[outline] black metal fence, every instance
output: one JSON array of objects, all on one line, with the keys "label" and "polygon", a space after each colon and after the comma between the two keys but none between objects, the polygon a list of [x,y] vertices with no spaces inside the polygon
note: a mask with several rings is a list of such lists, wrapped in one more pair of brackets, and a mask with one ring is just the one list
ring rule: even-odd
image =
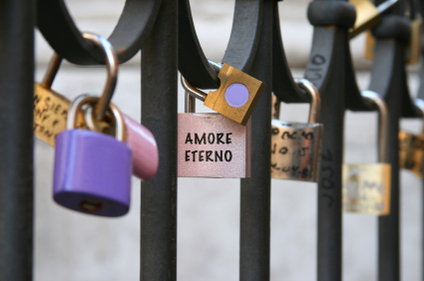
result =
[{"label": "black metal fence", "polygon": [[[121,64],[125,62],[141,49],[142,123],[152,131],[157,140],[160,154],[160,165],[157,176],[141,185],[141,227],[140,280],[176,280],[177,144],[177,76],[179,70],[192,85],[201,88],[218,88],[219,82],[203,53],[194,29],[188,0],[127,1],[119,22],[109,40],[117,50]],[[2,0],[0,4],[0,211],[0,280],[32,280],[33,216],[33,145],[32,131],[33,115],[34,27],[38,27],[54,50],[70,62],[81,65],[102,64],[101,56],[83,39],[66,10],[63,0]],[[240,217],[240,280],[270,280],[270,209],[271,93],[275,94],[281,101],[288,103],[306,103],[310,100],[295,83],[288,66],[281,39],[277,0],[236,0],[232,32],[223,61],[263,81],[267,86],[252,115],[252,176],[241,180]],[[372,111],[376,109],[363,100],[357,85],[349,47],[349,30],[355,21],[355,8],[346,1],[312,1],[308,9],[308,19],[314,27],[312,50],[305,75],[319,90],[322,101],[320,121],[324,126],[320,178],[318,183],[317,280],[333,281],[342,279],[342,174],[344,115],[347,109],[354,111]],[[375,91],[387,102],[390,112],[389,161],[392,166],[391,214],[380,218],[378,226],[378,278],[382,281],[400,280],[399,163],[399,118],[422,118],[422,113],[412,104],[407,85],[405,66],[406,43],[409,39],[409,18],[404,17],[407,1],[399,0],[392,10],[384,15],[381,22],[373,31],[377,41],[369,90]],[[419,97],[424,99],[424,87],[420,88]]]}]

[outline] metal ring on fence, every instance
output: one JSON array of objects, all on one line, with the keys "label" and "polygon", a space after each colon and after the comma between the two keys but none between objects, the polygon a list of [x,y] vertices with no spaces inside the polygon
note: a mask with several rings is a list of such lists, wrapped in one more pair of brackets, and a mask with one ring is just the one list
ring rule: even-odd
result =
[{"label": "metal ring on fence", "polygon": [[[236,1],[232,30],[231,35],[223,61],[224,62],[240,70],[245,72],[249,70],[253,62],[259,44],[260,30],[262,19],[262,11],[264,4],[261,0],[253,1]],[[219,82],[216,72],[211,68],[204,54],[197,37],[191,15],[189,1],[187,0],[180,0],[179,6],[179,69],[182,74],[194,87],[206,89],[209,88],[218,88]]]},{"label": "metal ring on fence", "polygon": [[[64,0],[37,0],[37,24],[39,29],[52,48],[62,57],[74,64],[85,65],[104,64],[104,56],[99,52],[98,48],[94,48],[92,43],[83,38],[81,31],[77,28],[65,5]],[[133,57],[141,48],[147,40],[154,23],[162,0],[134,0],[132,1],[126,1],[124,9],[116,26],[108,40],[109,40],[117,52],[119,60],[122,63]]]}]

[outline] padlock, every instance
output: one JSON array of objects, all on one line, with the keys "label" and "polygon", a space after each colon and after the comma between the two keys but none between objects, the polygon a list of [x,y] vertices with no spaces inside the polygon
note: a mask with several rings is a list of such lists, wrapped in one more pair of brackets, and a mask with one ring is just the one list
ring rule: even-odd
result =
[{"label": "padlock", "polygon": [[304,123],[284,122],[279,120],[279,107],[280,103],[274,95],[274,110],[272,122],[271,137],[271,178],[296,180],[316,182],[318,180],[319,162],[323,125],[318,123],[320,107],[320,97],[318,92],[311,82],[305,79],[296,79],[296,83],[308,93],[311,97],[311,103],[308,123]]},{"label": "padlock", "polygon": [[412,65],[418,63],[420,59],[421,53],[421,38],[422,34],[421,30],[422,26],[422,20],[419,16],[411,21],[411,38],[406,50],[406,57],[407,63]]},{"label": "padlock", "polygon": [[371,91],[362,91],[362,96],[371,101],[378,107],[379,115],[379,140],[378,144],[379,148],[379,163],[357,164],[343,164],[342,179],[342,188],[343,212],[350,212],[367,214],[386,215],[390,213],[391,172],[391,165],[387,163],[388,159],[387,153],[388,143],[389,117],[387,105],[379,95]]},{"label": "padlock", "polygon": [[93,107],[99,100],[98,96],[82,95],[75,99],[71,106],[68,114],[67,129],[58,134],[56,140],[53,191],[53,199],[59,204],[67,208],[77,211],[95,215],[112,217],[121,216],[128,212],[130,203],[132,161],[131,148],[125,143],[126,137],[125,125],[122,115],[116,107],[109,104],[114,117],[115,137],[94,131],[75,128],[78,114],[84,106]]},{"label": "padlock", "polygon": [[250,136],[251,125],[250,121],[244,126],[218,113],[194,113],[195,109],[195,99],[192,95],[192,89],[187,84],[184,78],[181,77],[182,84],[186,91],[185,96],[186,100],[185,113],[178,113],[178,171],[177,175],[180,177],[199,177],[222,178],[250,178],[251,158],[250,160],[251,146],[251,134]]},{"label": "padlock", "polygon": [[[51,89],[52,84],[62,59],[59,55],[55,53],[52,58],[45,76],[41,83],[34,83],[34,120],[33,127],[34,135],[50,145],[55,146],[55,136],[66,128],[66,123],[70,102],[67,98],[63,96]],[[78,117],[78,127],[83,127],[84,121],[82,113]]]},{"label": "padlock", "polygon": [[[399,168],[410,170],[417,176],[421,178],[423,177],[422,170],[423,161],[424,153],[424,123],[421,133],[417,135],[404,131],[399,131]],[[424,101],[420,99],[415,99],[414,101],[418,108],[420,108],[424,115]]]},{"label": "padlock", "polygon": [[186,86],[195,97],[203,101],[204,105],[231,119],[240,124],[246,125],[265,87],[265,84],[249,75],[225,63],[222,65],[210,62],[214,67],[219,69],[218,76],[220,82],[220,86],[216,91],[212,91],[207,94],[204,92],[192,86],[186,81]]},{"label": "padlock", "polygon": [[[54,147],[56,135],[66,128],[67,118],[70,105],[70,101],[65,97],[51,89],[51,86],[60,66],[62,59],[56,52],[50,61],[48,68],[42,83],[34,83],[34,135]],[[157,144],[153,135],[148,129],[128,116],[122,113],[128,133],[128,143],[132,149],[133,157],[133,174],[143,181],[151,179],[157,172],[159,160]],[[87,124],[89,129],[114,134],[109,125],[105,120],[98,120],[80,112],[78,115],[77,128],[85,128]],[[116,75],[117,63],[113,61],[113,55],[108,55],[106,61],[109,72],[108,81],[112,80],[116,80]],[[109,81],[103,92],[113,92],[115,83]],[[98,36],[86,33],[85,38],[95,43]],[[102,49],[112,48],[106,44],[106,46],[101,45]],[[105,43],[104,37],[100,43]],[[106,112],[106,117],[112,118]]]},{"label": "padlock", "polygon": [[381,21],[381,14],[383,13],[393,6],[398,0],[388,0],[382,3],[377,7],[369,0],[349,0],[349,2],[355,6],[357,12],[354,27],[349,30],[349,38],[351,39],[355,37],[364,31],[371,28],[376,25]]}]

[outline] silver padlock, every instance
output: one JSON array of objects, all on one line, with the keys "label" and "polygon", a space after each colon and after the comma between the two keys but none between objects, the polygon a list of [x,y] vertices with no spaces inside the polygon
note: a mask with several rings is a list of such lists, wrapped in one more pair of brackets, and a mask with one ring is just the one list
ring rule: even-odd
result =
[{"label": "silver padlock", "polygon": [[311,97],[311,103],[308,123],[298,123],[279,121],[279,108],[280,102],[275,99],[275,106],[272,123],[271,138],[271,178],[296,180],[316,182],[318,180],[319,164],[319,157],[322,137],[323,125],[318,123],[320,107],[320,97],[318,92],[311,82],[305,79],[296,79],[297,84],[307,91]]},{"label": "silver padlock", "polygon": [[195,113],[195,98],[191,94],[195,95],[187,84],[184,78],[181,77],[182,84],[186,91],[186,104],[185,113],[178,113],[178,164],[177,175],[180,177],[199,177],[222,178],[246,178],[250,177],[251,160],[250,161],[251,143],[251,135],[250,137],[251,124],[249,120],[246,126],[240,124],[218,113]]},{"label": "silver padlock", "polygon": [[389,115],[387,106],[383,99],[377,93],[370,91],[361,91],[362,96],[374,102],[379,111],[379,140],[378,144],[379,152],[379,163],[353,164],[343,164],[343,180],[342,195],[343,211],[357,213],[383,215],[388,215],[390,212],[391,173],[391,166],[388,162],[387,148],[388,148]]}]

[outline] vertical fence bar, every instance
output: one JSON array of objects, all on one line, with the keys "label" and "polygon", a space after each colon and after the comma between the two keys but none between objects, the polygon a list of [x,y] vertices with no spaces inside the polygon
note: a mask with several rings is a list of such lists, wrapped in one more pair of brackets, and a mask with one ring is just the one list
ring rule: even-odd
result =
[{"label": "vertical fence bar", "polygon": [[140,280],[146,281],[155,280],[176,280],[176,233],[177,173],[177,49],[178,24],[177,19],[178,10],[177,0],[162,0],[158,17],[147,44],[142,50],[142,123],[151,130],[155,137],[159,148],[159,168],[155,177],[146,183],[142,183],[141,192],[141,233]]},{"label": "vertical fence bar", "polygon": [[[398,150],[399,144],[399,140],[398,136],[399,130],[399,119],[401,116],[401,108],[402,100],[400,96],[399,86],[394,81],[386,99],[389,110],[390,125],[389,140],[389,162],[392,168],[391,185],[391,206],[390,215],[379,217],[378,224],[379,234],[378,238],[379,242],[379,272],[378,276],[380,281],[396,281],[400,280],[400,200],[399,177],[399,154]],[[403,65],[399,65],[394,71],[397,72],[402,69]],[[402,51],[405,49],[402,47]],[[402,55],[405,53],[401,52]]]},{"label": "vertical fence bar", "polygon": [[0,122],[0,258],[0,280],[32,280],[33,215],[33,134],[32,130],[33,122],[33,82],[34,60],[34,4],[32,0],[2,0],[0,4]]},{"label": "vertical fence bar", "polygon": [[391,206],[390,215],[379,217],[378,222],[378,277],[380,281],[396,281],[400,280],[400,206],[399,174],[399,141],[398,137],[399,129],[399,119],[402,113],[402,92],[404,89],[405,73],[404,44],[394,39],[377,39],[375,51],[375,56],[370,89],[379,93],[383,96],[389,108],[390,128],[389,136],[388,159],[392,167],[391,180]]},{"label": "vertical fence bar", "polygon": [[320,121],[324,126],[321,151],[320,177],[318,183],[318,216],[317,281],[338,281],[342,279],[342,214],[341,210],[342,194],[343,131],[344,127],[345,97],[346,54],[348,41],[347,29],[334,26],[323,27],[315,26],[311,56],[306,70],[305,77],[316,85],[320,93],[321,99],[321,108]]},{"label": "vertical fence bar", "polygon": [[270,112],[271,106],[272,76],[272,27],[273,9],[274,3],[270,0],[264,1],[264,19],[261,29],[260,44],[250,72],[251,75],[264,82],[267,86],[255,108],[252,115],[252,160],[251,178],[241,180],[241,212],[240,235],[240,280],[245,281],[269,280],[270,274],[270,172],[271,158],[270,160],[271,146],[271,116]]}]

